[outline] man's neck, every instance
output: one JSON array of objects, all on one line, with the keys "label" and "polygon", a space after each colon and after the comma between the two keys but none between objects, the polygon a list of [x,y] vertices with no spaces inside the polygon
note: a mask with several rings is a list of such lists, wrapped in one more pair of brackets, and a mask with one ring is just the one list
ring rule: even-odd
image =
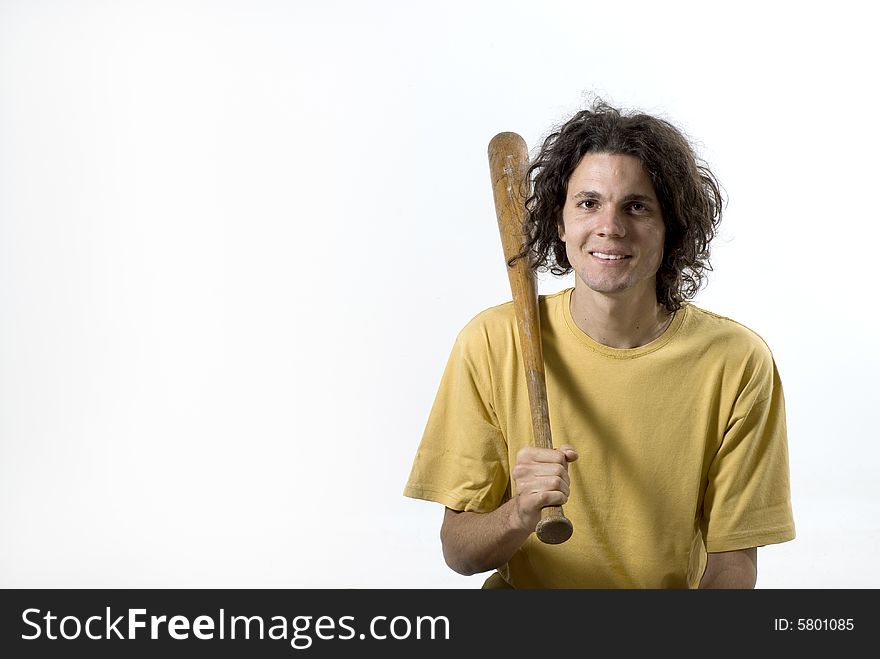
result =
[{"label": "man's neck", "polygon": [[597,293],[578,281],[571,297],[570,311],[576,325],[589,336],[599,343],[612,348],[625,349],[640,347],[658,338],[671,323],[672,317],[657,301],[653,287],[649,289],[626,291],[619,294],[612,294]]}]

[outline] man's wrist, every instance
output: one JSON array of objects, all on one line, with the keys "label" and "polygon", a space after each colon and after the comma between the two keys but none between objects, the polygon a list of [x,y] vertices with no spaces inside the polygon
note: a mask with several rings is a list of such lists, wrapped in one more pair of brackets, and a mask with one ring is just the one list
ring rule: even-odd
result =
[{"label": "man's wrist", "polygon": [[536,523],[530,523],[530,516],[525,514],[522,508],[521,501],[518,496],[510,500],[510,510],[508,516],[508,528],[511,532],[521,534],[527,537],[535,530]]}]

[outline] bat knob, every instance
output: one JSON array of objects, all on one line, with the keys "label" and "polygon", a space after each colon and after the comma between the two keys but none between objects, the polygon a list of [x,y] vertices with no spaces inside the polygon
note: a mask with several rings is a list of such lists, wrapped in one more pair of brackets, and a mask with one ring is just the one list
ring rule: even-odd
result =
[{"label": "bat knob", "polygon": [[536,527],[536,534],[541,541],[547,544],[560,544],[568,540],[571,536],[573,532],[573,525],[562,513],[561,508],[556,507],[542,510],[543,515]]}]

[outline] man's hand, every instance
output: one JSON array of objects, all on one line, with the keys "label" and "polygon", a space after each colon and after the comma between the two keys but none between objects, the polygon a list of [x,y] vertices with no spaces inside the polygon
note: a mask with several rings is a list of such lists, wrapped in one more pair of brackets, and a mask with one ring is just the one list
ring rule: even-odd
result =
[{"label": "man's hand", "polygon": [[441,533],[443,552],[447,565],[460,574],[469,575],[500,567],[509,561],[511,557],[534,532],[544,506],[564,504],[568,499],[570,489],[567,465],[578,458],[576,451],[568,444],[556,449],[525,448],[519,451],[511,476],[515,479],[516,495],[494,511],[487,513],[462,512],[446,508]]},{"label": "man's hand", "polygon": [[514,480],[516,495],[514,499],[515,505],[512,512],[515,517],[514,525],[533,532],[540,519],[542,508],[549,506],[560,506],[566,503],[570,494],[570,481],[568,471],[568,464],[578,459],[578,454],[571,445],[563,445],[556,449],[536,448],[532,447],[520,449],[517,454],[516,462],[511,474]]}]

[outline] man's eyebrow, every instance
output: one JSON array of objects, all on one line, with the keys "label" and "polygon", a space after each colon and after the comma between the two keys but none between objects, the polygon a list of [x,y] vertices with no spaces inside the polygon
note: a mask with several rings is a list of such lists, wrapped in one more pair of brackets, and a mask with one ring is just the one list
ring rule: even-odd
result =
[{"label": "man's eyebrow", "polygon": [[623,199],[623,201],[631,201],[652,202],[656,200],[652,197],[647,195],[633,193],[626,195]]},{"label": "man's eyebrow", "polygon": [[[652,202],[657,201],[653,197],[646,195],[635,193],[631,193],[622,198],[623,202],[635,201],[646,202]],[[576,199],[603,199],[603,195],[596,191],[592,190],[578,191],[573,198]]]}]

